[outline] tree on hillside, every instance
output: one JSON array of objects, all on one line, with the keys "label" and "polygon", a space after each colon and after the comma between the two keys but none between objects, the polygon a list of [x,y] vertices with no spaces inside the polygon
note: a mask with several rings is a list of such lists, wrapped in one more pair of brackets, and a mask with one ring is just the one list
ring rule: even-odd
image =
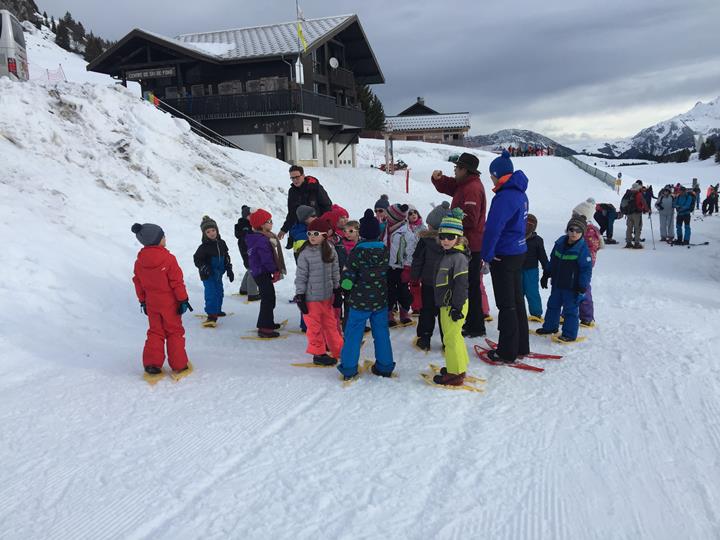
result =
[{"label": "tree on hillside", "polygon": [[55,33],[56,37],[55,41],[58,46],[70,52],[70,33],[67,25],[64,19],[58,22]]},{"label": "tree on hillside", "polygon": [[51,18],[51,24],[50,28],[53,33],[56,33],[57,31],[56,23],[53,15]]},{"label": "tree on hillside", "polygon": [[92,61],[104,52],[103,40],[90,32],[86,40],[86,46],[84,54],[84,58],[88,63]]},{"label": "tree on hillside", "polygon": [[715,156],[715,162],[720,164],[720,151],[719,149]]},{"label": "tree on hillside", "polygon": [[48,20],[48,16],[46,11],[43,11],[43,12],[42,16],[45,23],[47,26]]},{"label": "tree on hillside", "polygon": [[362,85],[357,87],[358,99],[365,113],[365,129],[372,131],[380,131],[384,129],[385,123],[385,115],[384,108],[380,100],[373,92],[368,85]]},{"label": "tree on hillside", "polygon": [[84,27],[81,22],[77,22],[71,29],[72,37],[76,44],[82,43],[86,35]]}]

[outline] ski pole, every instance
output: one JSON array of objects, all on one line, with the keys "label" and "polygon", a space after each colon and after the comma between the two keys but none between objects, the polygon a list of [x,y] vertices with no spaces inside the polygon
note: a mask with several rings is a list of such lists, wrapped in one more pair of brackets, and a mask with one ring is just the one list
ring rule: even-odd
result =
[{"label": "ski pole", "polygon": [[653,246],[653,250],[656,250],[655,243],[653,226],[652,219],[652,214],[653,213],[649,212],[648,216],[650,223],[651,231],[651,235]]}]

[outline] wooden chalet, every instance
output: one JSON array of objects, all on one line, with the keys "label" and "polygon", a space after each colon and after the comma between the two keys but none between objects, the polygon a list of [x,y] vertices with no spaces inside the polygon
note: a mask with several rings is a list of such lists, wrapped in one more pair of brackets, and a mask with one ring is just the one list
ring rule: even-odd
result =
[{"label": "wooden chalet", "polygon": [[139,29],[133,30],[87,66],[87,70],[107,74],[120,80],[139,82],[144,96],[160,98],[162,107],[169,106],[200,122],[244,149],[275,157],[289,163],[310,166],[355,166],[358,135],[364,126],[364,113],[359,106],[356,85],[384,83],[384,77],[357,16],[348,15],[306,20],[302,22],[307,51],[302,50],[298,42],[296,22],[220,31],[186,34],[172,38]]},{"label": "wooden chalet", "polygon": [[461,146],[465,146],[465,137],[470,128],[470,116],[469,112],[451,113],[440,113],[425,105],[423,97],[418,97],[416,102],[396,116],[386,117],[386,132],[395,140],[420,141],[447,144]]}]

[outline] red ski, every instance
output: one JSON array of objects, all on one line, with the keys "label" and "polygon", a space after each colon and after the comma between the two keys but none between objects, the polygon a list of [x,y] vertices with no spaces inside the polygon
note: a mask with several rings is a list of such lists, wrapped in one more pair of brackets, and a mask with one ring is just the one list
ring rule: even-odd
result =
[{"label": "red ski", "polygon": [[488,364],[498,366],[502,366],[536,372],[544,372],[544,369],[539,367],[527,364],[523,362],[517,361],[511,363],[503,362],[498,362],[490,360],[487,356],[487,352],[493,350],[485,348],[475,344],[474,348],[476,353],[480,360]]},{"label": "red ski", "polygon": [[[524,358],[543,360],[559,360],[564,357],[561,355],[557,355],[538,353],[531,352],[523,357]],[[497,343],[491,340],[486,338],[485,340],[488,346],[493,349],[497,349]]]}]

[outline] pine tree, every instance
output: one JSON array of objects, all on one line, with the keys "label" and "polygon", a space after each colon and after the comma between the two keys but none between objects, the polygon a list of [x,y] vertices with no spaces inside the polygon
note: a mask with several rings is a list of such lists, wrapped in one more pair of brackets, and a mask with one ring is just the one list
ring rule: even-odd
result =
[{"label": "pine tree", "polygon": [[715,161],[716,163],[720,163],[720,151],[719,149],[715,156]]},{"label": "pine tree", "polygon": [[72,36],[74,41],[78,44],[82,43],[82,42],[85,37],[85,30],[83,24],[78,22],[72,29]]},{"label": "pine tree", "polygon": [[44,22],[47,26],[48,22],[48,18],[47,13],[45,10],[42,15],[43,17]]},{"label": "pine tree", "polygon": [[86,46],[84,54],[84,58],[88,63],[92,61],[104,52],[103,44],[101,39],[93,35],[92,31],[87,38]]},{"label": "pine tree", "polygon": [[383,131],[385,124],[385,114],[383,106],[380,100],[367,85],[362,85],[357,88],[358,99],[365,113],[365,129],[372,131]]},{"label": "pine tree", "polygon": [[64,19],[57,24],[56,33],[56,44],[60,47],[70,52],[70,35],[68,27]]},{"label": "pine tree", "polygon": [[710,157],[709,150],[707,145],[704,141],[700,147],[698,155],[699,160],[702,161],[707,159]]},{"label": "pine tree", "polygon": [[57,28],[55,20],[53,15],[53,17],[51,17],[51,30],[53,33],[57,33]]}]

